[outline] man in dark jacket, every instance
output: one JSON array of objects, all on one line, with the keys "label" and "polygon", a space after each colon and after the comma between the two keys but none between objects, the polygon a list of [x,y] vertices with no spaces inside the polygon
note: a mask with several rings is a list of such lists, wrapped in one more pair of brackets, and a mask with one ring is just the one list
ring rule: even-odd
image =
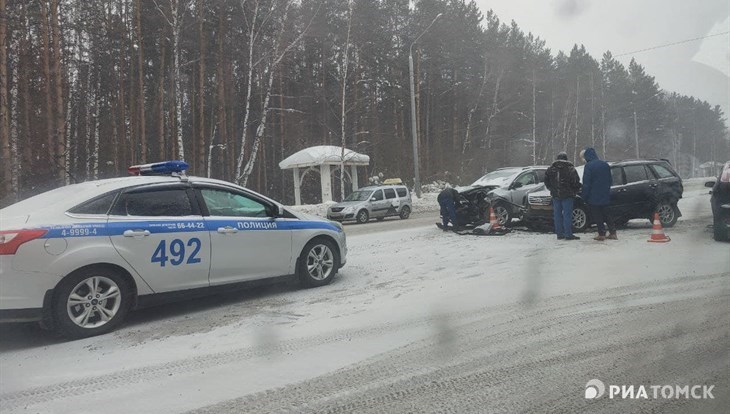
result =
[{"label": "man in dark jacket", "polygon": [[586,162],[583,175],[581,196],[588,205],[590,210],[590,214],[593,220],[597,224],[598,230],[598,236],[593,240],[602,241],[606,240],[606,228],[604,223],[608,224],[609,234],[608,239],[617,240],[615,224],[608,210],[610,202],[610,191],[612,183],[612,179],[610,167],[607,162],[599,159],[595,149],[588,147],[583,151],[582,156]]},{"label": "man in dark jacket", "polygon": [[440,213],[442,218],[443,230],[448,231],[448,224],[450,220],[455,229],[457,227],[456,216],[456,200],[458,200],[459,194],[454,188],[448,187],[439,193],[437,199],[440,206]]},{"label": "man in dark jacket", "polygon": [[566,152],[562,152],[557,155],[556,160],[547,170],[545,176],[545,185],[550,191],[553,202],[553,210],[555,231],[559,240],[577,240],[580,238],[572,234],[572,215],[574,198],[580,190],[581,186],[578,174],[572,163],[569,162]]}]

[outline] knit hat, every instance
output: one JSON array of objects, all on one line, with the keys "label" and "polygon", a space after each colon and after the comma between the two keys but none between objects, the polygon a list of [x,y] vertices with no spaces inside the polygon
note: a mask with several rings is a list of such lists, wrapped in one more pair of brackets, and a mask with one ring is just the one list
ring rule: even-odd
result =
[{"label": "knit hat", "polygon": [[561,152],[557,155],[556,159],[559,160],[563,160],[567,161],[568,160],[568,156],[566,152]]}]

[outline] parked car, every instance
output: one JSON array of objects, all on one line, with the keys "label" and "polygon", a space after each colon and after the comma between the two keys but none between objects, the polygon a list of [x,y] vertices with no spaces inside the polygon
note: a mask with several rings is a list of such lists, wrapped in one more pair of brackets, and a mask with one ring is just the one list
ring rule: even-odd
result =
[{"label": "parked car", "polygon": [[[630,219],[645,218],[652,221],[654,212],[658,213],[663,226],[670,227],[674,225],[681,214],[677,204],[683,193],[683,186],[681,178],[666,160],[628,160],[610,164],[612,179],[610,212],[618,225],[625,225]],[[530,193],[523,218],[528,227],[541,228],[551,226],[553,218],[552,207],[552,198],[548,189],[542,188]],[[574,231],[582,231],[589,227],[591,222],[587,207],[580,197],[576,197],[572,214]],[[582,180],[583,167],[579,165],[577,169]]]},{"label": "parked car", "polygon": [[410,191],[404,185],[383,185],[362,188],[350,194],[342,202],[329,206],[327,212],[327,218],[336,221],[355,221],[362,224],[367,222],[372,218],[382,221],[385,217],[396,216],[406,220],[410,215],[412,210],[412,201]]},{"label": "parked car", "polygon": [[488,199],[494,210],[497,219],[501,225],[507,225],[515,218],[520,218],[527,204],[527,195],[543,186],[547,166],[529,166],[527,167],[515,167],[503,168],[490,172],[473,183],[471,187],[481,187],[488,188]]},{"label": "parked car", "polygon": [[710,201],[713,215],[713,235],[715,240],[720,241],[726,241],[730,240],[730,161],[725,163],[722,171],[716,180],[706,182],[704,186],[712,188]]},{"label": "parked car", "polygon": [[86,337],[111,331],[121,324],[129,310],[152,304],[231,289],[234,284],[294,275],[306,286],[319,286],[329,283],[346,261],[346,240],[341,224],[313,216],[291,212],[275,201],[229,182],[180,174],[188,166],[180,161],[129,167],[138,176],[91,181],[58,188],[24,200],[0,210],[2,220],[0,233],[0,322],[37,321],[69,337]]}]

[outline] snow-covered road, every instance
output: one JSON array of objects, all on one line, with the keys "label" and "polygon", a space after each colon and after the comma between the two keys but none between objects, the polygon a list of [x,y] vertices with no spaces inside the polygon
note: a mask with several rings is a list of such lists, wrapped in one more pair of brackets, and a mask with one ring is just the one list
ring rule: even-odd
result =
[{"label": "snow-covered road", "polygon": [[[462,236],[438,231],[430,218],[377,224],[373,231],[348,230],[366,226],[346,226],[350,250],[348,264],[330,286],[303,291],[288,283],[139,311],[117,333],[66,343],[30,325],[0,326],[0,412],[58,413],[173,413],[195,410],[212,413],[267,412],[585,412],[714,411],[730,405],[730,245],[712,242],[707,191],[688,187],[680,206],[684,215],[675,227],[667,230],[673,242],[659,245],[645,242],[651,230],[648,221],[636,221],[619,233],[620,241],[599,243],[586,236],[578,242],[557,242],[552,235],[518,231],[503,237]],[[596,377],[613,384],[715,384],[715,400],[707,401],[586,401],[583,397],[586,381]]]}]

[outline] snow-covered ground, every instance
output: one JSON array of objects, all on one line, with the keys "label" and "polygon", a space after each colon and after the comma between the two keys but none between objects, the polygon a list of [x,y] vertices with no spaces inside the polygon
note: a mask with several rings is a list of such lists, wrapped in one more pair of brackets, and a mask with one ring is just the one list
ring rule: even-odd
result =
[{"label": "snow-covered ground", "polygon": [[[646,365],[655,349],[697,350],[704,359],[664,370],[658,362],[631,377],[615,378],[632,384],[660,379],[672,385],[690,372],[700,380],[727,384],[730,292],[730,248],[711,240],[709,200],[703,179],[685,181],[685,197],[679,204],[684,216],[667,232],[673,241],[666,244],[646,243],[652,228],[647,220],[633,221],[615,242],[594,242],[587,234],[578,242],[557,242],[552,235],[517,231],[502,237],[461,236],[440,231],[431,223],[413,222],[415,227],[348,236],[348,264],[328,287],[303,290],[290,285],[277,285],[135,312],[126,325],[111,335],[65,342],[29,325],[0,326],[0,413],[48,413],[175,413],[207,407],[203,412],[434,412],[445,401],[453,412],[588,411],[582,396],[587,375],[631,373],[631,367]],[[660,406],[622,406],[621,412],[662,411]],[[683,329],[695,317],[702,318],[701,330]],[[504,366],[472,371],[499,360]],[[718,388],[715,392],[727,400],[730,390]],[[424,197],[422,206],[437,205]],[[609,412],[618,407],[604,405],[602,411]]]}]

